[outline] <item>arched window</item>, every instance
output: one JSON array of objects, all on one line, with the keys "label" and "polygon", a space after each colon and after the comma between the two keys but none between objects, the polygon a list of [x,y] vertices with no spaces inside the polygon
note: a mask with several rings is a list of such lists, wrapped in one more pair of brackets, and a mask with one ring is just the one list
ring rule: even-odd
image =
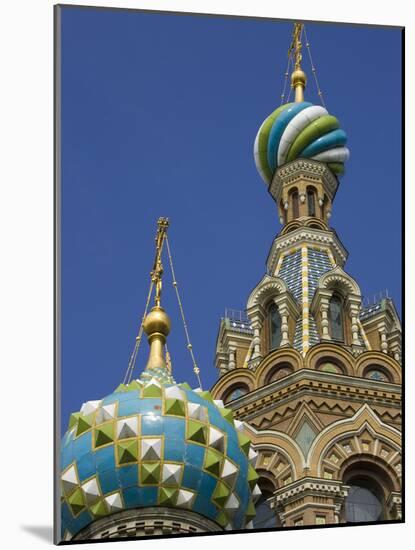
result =
[{"label": "arched window", "polygon": [[334,294],[331,298],[329,302],[329,313],[330,335],[333,340],[340,341],[344,341],[343,313],[342,308],[342,300],[339,295]]},{"label": "arched window", "polygon": [[343,374],[343,373],[340,367],[338,367],[335,363],[331,362],[324,362],[319,365],[318,370],[325,372],[336,374]]},{"label": "arched window", "polygon": [[346,522],[356,523],[361,522],[373,522],[385,519],[384,514],[384,498],[383,491],[379,484],[372,478],[368,476],[361,475],[348,480],[347,485],[349,486],[348,495],[346,498],[344,508]]},{"label": "arched window", "polygon": [[293,219],[298,218],[299,216],[299,196],[297,191],[294,191],[291,196],[292,202],[292,207]]},{"label": "arched window", "polygon": [[307,188],[307,201],[308,215],[313,217],[316,215],[315,206],[315,194],[313,189],[311,188]]},{"label": "arched window", "polygon": [[240,384],[239,385],[233,386],[226,394],[225,399],[224,397],[224,402],[227,403],[234,400],[239,398],[248,393],[248,387],[244,385]]},{"label": "arched window", "polygon": [[365,370],[365,375],[364,373],[365,378],[368,378],[376,381],[389,382],[390,382],[390,377],[386,374],[385,370],[380,367],[376,365],[371,365],[370,367]]},{"label": "arched window", "polygon": [[272,369],[267,376],[266,381],[267,385],[268,384],[275,381],[285,377],[292,373],[294,370],[292,366],[290,364],[286,363],[281,363]]},{"label": "arched window", "polygon": [[283,224],[286,224],[287,222],[287,213],[284,207],[283,201],[281,199],[280,204],[280,209],[281,215],[283,222]]},{"label": "arched window", "polygon": [[273,303],[269,310],[270,340],[270,349],[272,350],[278,348],[281,342],[282,337],[281,326],[281,316],[279,312],[278,307]]}]

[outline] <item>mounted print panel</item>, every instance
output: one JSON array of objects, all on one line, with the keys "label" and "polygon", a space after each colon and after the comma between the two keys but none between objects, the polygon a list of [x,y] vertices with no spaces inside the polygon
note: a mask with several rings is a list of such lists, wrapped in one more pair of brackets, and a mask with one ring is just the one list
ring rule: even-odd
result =
[{"label": "mounted print panel", "polygon": [[323,527],[403,521],[402,470],[402,329],[401,325],[402,105],[402,28],[57,5],[55,9],[56,63],[56,335],[56,440],[55,543],[64,543]]}]

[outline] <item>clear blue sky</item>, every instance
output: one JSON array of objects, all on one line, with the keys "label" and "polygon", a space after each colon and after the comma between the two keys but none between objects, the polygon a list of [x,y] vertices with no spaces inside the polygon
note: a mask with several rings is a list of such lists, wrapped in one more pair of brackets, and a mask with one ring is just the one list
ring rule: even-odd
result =
[{"label": "clear blue sky", "polygon": [[[63,8],[62,17],[62,421],[65,428],[70,411],[78,410],[83,401],[107,396],[122,381],[144,307],[154,252],[154,238],[157,217],[166,215],[171,221],[169,234],[185,310],[204,386],[211,387],[217,378],[213,364],[217,329],[225,308],[245,309],[248,294],[264,273],[268,250],[280,227],[275,205],[255,169],[252,151],[256,131],[263,120],[279,103],[292,24],[279,21],[152,14],[128,11]],[[401,30],[310,23],[306,27],[328,111],[337,116],[348,135],[351,157],[337,194],[331,222],[350,254],[346,269],[356,279],[366,297],[386,287],[401,311]],[[166,261],[163,303],[172,320],[172,332],[168,340],[176,379],[196,385]],[[310,77],[305,99],[318,102],[307,59],[304,66]],[[143,341],[137,363],[136,376],[146,364],[148,345]]]}]

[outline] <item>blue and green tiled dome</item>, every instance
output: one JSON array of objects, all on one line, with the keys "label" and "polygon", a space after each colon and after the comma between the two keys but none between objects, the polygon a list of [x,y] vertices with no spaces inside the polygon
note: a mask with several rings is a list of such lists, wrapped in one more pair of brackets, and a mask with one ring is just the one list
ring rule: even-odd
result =
[{"label": "blue and green tiled dome", "polygon": [[159,506],[190,510],[216,522],[219,529],[238,529],[250,527],[250,521],[255,515],[254,503],[261,493],[256,483],[258,477],[254,468],[256,454],[250,446],[250,440],[242,433],[243,423],[233,419],[232,411],[225,408],[221,401],[214,401],[209,392],[193,390],[186,384],[176,384],[170,374],[149,378],[149,372],[145,371],[140,380],[134,380],[128,385],[121,385],[111,394],[101,400],[85,402],[80,411],[71,415],[68,430],[63,438],[61,450],[62,510],[62,536],[67,540],[74,536],[93,521],[126,509]]},{"label": "blue and green tiled dome", "polygon": [[305,101],[283,104],[266,118],[260,127],[255,140],[254,149],[254,156],[257,169],[265,183],[270,184],[277,169],[288,162],[301,158],[308,158],[327,163],[328,167],[338,176],[344,173],[344,164],[349,157],[349,150],[345,146],[347,139],[346,133],[341,129],[337,118],[329,114],[325,108]]}]

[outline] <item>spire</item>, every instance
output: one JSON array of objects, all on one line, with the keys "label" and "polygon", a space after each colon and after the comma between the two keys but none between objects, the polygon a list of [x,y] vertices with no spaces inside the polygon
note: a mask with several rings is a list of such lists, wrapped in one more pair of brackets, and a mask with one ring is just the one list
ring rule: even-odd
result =
[{"label": "spire", "polygon": [[295,103],[304,102],[304,90],[306,86],[306,73],[301,69],[302,53],[302,48],[301,37],[304,25],[300,23],[295,23],[292,36],[292,42],[288,51],[289,56],[294,52],[294,70],[291,75],[291,86],[294,90],[295,94]]},{"label": "spire", "polygon": [[150,375],[160,379],[168,379],[172,377],[167,366],[165,356],[166,356],[165,347],[166,339],[170,331],[170,318],[161,306],[162,279],[163,271],[163,267],[161,257],[163,246],[169,222],[167,218],[159,218],[158,223],[158,228],[155,240],[156,242],[156,251],[153,269],[151,273],[151,281],[155,288],[154,306],[144,320],[143,328],[148,340],[150,347],[150,352],[145,371],[142,376],[146,379]]}]

